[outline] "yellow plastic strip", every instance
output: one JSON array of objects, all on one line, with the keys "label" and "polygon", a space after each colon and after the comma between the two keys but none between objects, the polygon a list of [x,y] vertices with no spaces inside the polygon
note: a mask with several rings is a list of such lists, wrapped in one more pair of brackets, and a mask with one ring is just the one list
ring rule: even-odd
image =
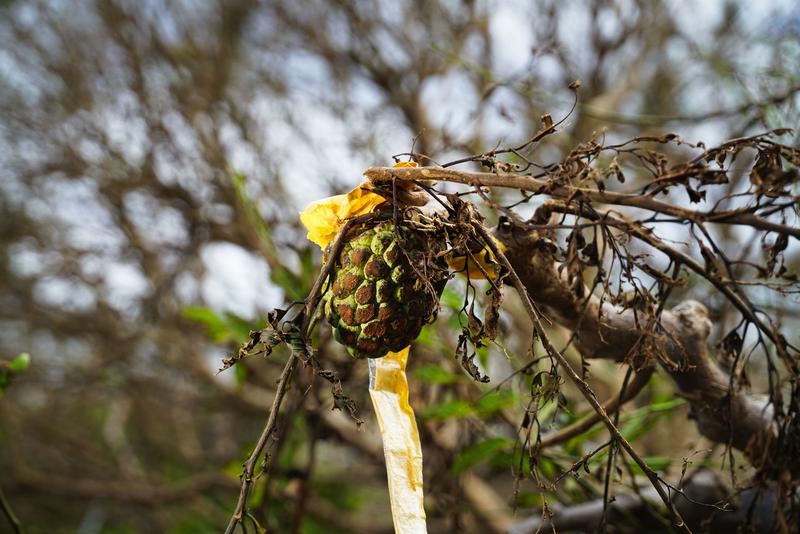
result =
[{"label": "yellow plastic strip", "polygon": [[[427,534],[426,519],[423,502],[422,451],[414,414],[408,399],[408,386],[405,371],[409,351],[407,347],[398,353],[389,353],[381,359],[369,360],[370,382],[370,394],[383,440],[393,521],[396,534]],[[339,195],[314,202],[300,213],[301,220],[308,231],[308,238],[323,249],[334,239],[344,221],[351,217],[370,212],[385,201],[383,197],[367,190],[363,184],[345,195]],[[394,167],[415,167],[417,163],[409,162],[396,163]]]},{"label": "yellow plastic strip", "polygon": [[409,346],[398,353],[391,352],[381,358],[369,360],[370,382],[369,392],[377,418],[383,441],[392,513],[395,532],[399,534],[427,534],[426,517],[423,504],[422,450],[414,413],[409,403],[408,383],[405,372],[409,351]]}]

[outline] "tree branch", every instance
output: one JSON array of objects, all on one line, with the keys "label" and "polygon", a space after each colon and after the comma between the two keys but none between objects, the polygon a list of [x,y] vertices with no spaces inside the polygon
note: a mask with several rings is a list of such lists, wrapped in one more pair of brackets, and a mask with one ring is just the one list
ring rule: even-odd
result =
[{"label": "tree branch", "polygon": [[[505,255],[533,301],[553,320],[574,332],[576,346],[585,357],[630,361],[637,357],[640,365],[655,357],[690,403],[701,434],[714,441],[729,444],[745,453],[755,466],[762,467],[771,459],[769,452],[777,437],[771,405],[741,392],[730,375],[721,369],[708,352],[706,343],[710,330],[707,307],[695,301],[688,301],[660,315],[658,330],[648,331],[642,328],[635,309],[618,307],[600,299],[581,284],[577,289],[568,281],[566,272],[560,274],[554,253],[554,244],[518,222],[499,229],[497,235],[507,248]],[[694,222],[717,222],[745,225],[765,230],[782,232],[800,239],[800,228],[777,224],[748,213],[737,211],[707,213],[692,211],[658,201],[651,197],[580,188],[530,176],[509,175],[438,168],[370,168],[363,174],[373,182],[393,179],[410,180],[441,180],[478,187],[493,186],[513,188],[567,200],[576,199],[636,207]],[[744,305],[743,313],[774,341],[779,352],[783,352],[780,335],[754,315],[751,307]],[[742,310],[740,295],[724,285],[721,289]],[[688,256],[676,259],[702,271],[702,266]],[[653,240],[636,235],[655,247]],[[651,343],[641,343],[649,336]]]},{"label": "tree branch", "polygon": [[651,482],[656,491],[675,519],[677,526],[689,531],[679,513],[672,503],[668,494],[663,488],[657,475],[633,448],[609,417],[586,382],[580,377],[561,353],[551,345],[542,325],[539,314],[536,310],[527,288],[509,260],[480,223],[475,222],[473,227],[484,243],[498,260],[502,266],[508,270],[508,275],[521,298],[524,307],[533,324],[534,329],[547,353],[555,359],[600,418],[616,441],[639,467]]},{"label": "tree branch", "polygon": [[538,175],[511,175],[486,172],[473,172],[435,167],[397,168],[371,167],[364,172],[364,176],[374,182],[388,181],[394,178],[402,180],[431,180],[444,181],[477,187],[481,186],[510,188],[537,194],[546,194],[554,198],[568,200],[581,198],[593,202],[634,207],[694,222],[710,222],[735,225],[742,225],[764,230],[788,234],[800,240],[800,227],[781,224],[770,221],[741,209],[705,212],[684,209],[678,206],[657,200],[650,196],[630,194],[576,187],[571,185],[560,185],[542,177],[548,176],[546,171]]},{"label": "tree branch", "polygon": [[23,531],[21,525],[12,508],[1,488],[0,489],[0,508],[11,526],[12,530],[17,534],[22,534]]},{"label": "tree branch", "polygon": [[[733,532],[748,520],[750,513],[754,532],[771,532],[774,527],[773,508],[776,496],[771,492],[761,496],[756,488],[743,491],[734,506],[728,506],[729,492],[709,470],[703,469],[698,471],[682,486],[682,491],[673,493],[673,502],[686,520],[690,527],[712,532]],[[602,521],[604,505],[603,498],[555,510],[552,517],[533,516],[516,523],[508,530],[508,534],[526,534],[536,532],[569,531],[594,532]],[[659,526],[657,518],[648,513],[648,509],[659,506],[658,496],[652,487],[641,487],[637,492],[618,495],[610,505],[610,518],[615,525],[624,526],[633,515],[637,519],[636,527],[645,530],[648,524],[655,529]]]},{"label": "tree branch", "polygon": [[658,335],[641,331],[633,309],[622,309],[591,295],[588,299],[578,298],[570,288],[566,273],[559,274],[553,253],[547,241],[518,223],[499,229],[496,235],[507,247],[506,255],[522,279],[533,300],[541,306],[543,311],[562,325],[575,331],[576,346],[586,357],[603,358],[623,361],[630,358],[649,359],[656,358],[690,403],[700,433],[713,441],[727,443],[746,453],[755,466],[762,466],[768,459],[768,451],[776,436],[770,405],[738,390],[729,375],[722,370],[709,353],[706,343],[711,328],[706,307],[695,301],[687,301],[661,314],[660,325],[663,330],[656,341],[660,354],[646,353],[639,341],[643,335]]},{"label": "tree branch", "polygon": [[[566,427],[557,430],[544,435],[538,445],[540,449],[553,446],[569,440],[585,432],[602,420],[597,412],[591,412],[590,414]],[[614,414],[622,405],[636,397],[645,387],[653,373],[655,368],[654,366],[649,366],[639,371],[625,390],[622,396],[615,395],[603,403],[603,407],[607,414]]]}]

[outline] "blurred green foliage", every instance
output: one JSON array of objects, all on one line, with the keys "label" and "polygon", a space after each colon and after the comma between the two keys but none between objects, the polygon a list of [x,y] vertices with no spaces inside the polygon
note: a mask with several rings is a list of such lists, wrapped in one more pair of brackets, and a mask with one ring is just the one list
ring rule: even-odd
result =
[{"label": "blurred green foliage", "polygon": [[518,404],[519,400],[513,391],[506,389],[492,391],[484,395],[475,402],[470,402],[458,399],[449,400],[427,407],[421,411],[420,416],[423,420],[428,419],[436,419],[440,420],[473,416],[488,417],[505,408]]},{"label": "blurred green foliage", "polygon": [[8,361],[0,359],[0,396],[2,396],[14,376],[28,369],[32,360],[28,353],[21,353],[11,360]]},{"label": "blurred green foliage", "polygon": [[477,442],[460,452],[456,457],[452,465],[452,469],[455,474],[459,474],[476,464],[482,461],[490,459],[499,451],[512,448],[516,442],[512,439],[500,437],[495,437]]},{"label": "blurred green foliage", "polygon": [[183,317],[204,326],[209,339],[214,343],[221,344],[241,344],[249,335],[250,331],[260,329],[259,324],[241,317],[229,311],[218,313],[207,307],[190,306],[182,309]]}]

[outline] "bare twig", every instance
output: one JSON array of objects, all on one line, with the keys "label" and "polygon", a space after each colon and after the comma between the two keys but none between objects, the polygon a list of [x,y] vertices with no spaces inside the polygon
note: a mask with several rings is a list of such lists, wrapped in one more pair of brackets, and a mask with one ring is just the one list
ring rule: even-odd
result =
[{"label": "bare twig", "polygon": [[251,454],[243,465],[242,483],[236,507],[225,531],[226,534],[234,534],[237,525],[241,524],[247,513],[247,501],[253,482],[255,467],[271,435],[275,431],[279,409],[288,388],[292,374],[299,362],[299,357],[293,352],[287,361],[280,376],[268,420],[256,445]]},{"label": "bare twig", "polygon": [[13,531],[17,534],[22,534],[23,530],[21,525],[5,495],[0,487],[0,508],[3,512]]},{"label": "bare twig", "polygon": [[[771,420],[772,412],[767,403],[730,387],[730,376],[723,371],[709,353],[706,342],[710,327],[706,308],[698,302],[688,301],[662,314],[659,323],[666,335],[659,344],[664,360],[658,360],[690,403],[700,432],[711,440],[729,444],[746,453],[756,465],[760,465],[775,437],[775,429]],[[634,310],[615,307],[593,295],[585,304],[573,296],[565,273],[559,274],[553,255],[542,250],[541,239],[524,227],[513,227],[499,232],[498,236],[508,247],[506,254],[524,280],[529,293],[541,304],[547,313],[565,327],[575,329],[576,343],[580,351],[588,357],[623,361],[641,337],[641,330],[634,317]]]},{"label": "bare twig", "polygon": [[[593,412],[584,418],[556,431],[550,433],[543,436],[539,444],[540,449],[556,445],[569,440],[585,432],[601,420],[600,416],[597,412]],[[615,413],[623,404],[635,398],[638,393],[642,391],[652,375],[655,367],[649,366],[638,373],[637,374],[625,391],[623,396],[615,395],[606,401],[603,405],[604,410],[609,414]]]},{"label": "bare twig", "polygon": [[729,210],[718,212],[705,212],[690,210],[654,199],[650,196],[605,191],[559,184],[543,178],[547,173],[536,175],[518,175],[463,171],[461,170],[430,167],[416,168],[395,168],[371,167],[364,172],[364,176],[371,180],[380,182],[394,178],[405,180],[434,180],[452,182],[477,187],[504,187],[539,194],[546,194],[557,199],[575,199],[580,198],[590,201],[608,204],[629,206],[667,215],[683,220],[695,222],[703,221],[724,224],[748,226],[762,230],[785,233],[800,240],[800,228],[767,220],[750,213],[745,209]]},{"label": "bare twig", "polygon": [[610,432],[620,445],[636,463],[651,482],[660,497],[676,520],[676,526],[682,528],[688,532],[688,528],[663,487],[657,475],[638,454],[613,423],[589,386],[572,367],[566,359],[550,342],[528,292],[510,262],[481,224],[474,222],[473,227],[503,266],[509,271],[509,277],[520,296],[526,311],[543,346],[565,371],[570,379],[577,387],[586,400],[599,416]]},{"label": "bare twig", "polygon": [[[305,341],[315,311],[322,297],[322,289],[336,261],[329,261],[324,266],[317,278],[306,300],[297,342],[292,344],[292,351],[279,378],[268,419],[256,445],[248,458],[243,465],[240,493],[235,509],[225,531],[226,534],[232,534],[238,525],[242,524],[247,515],[247,500],[253,483],[256,465],[270,438],[276,430],[277,418],[282,403],[289,386],[294,371],[300,361],[307,362],[311,359],[305,351]],[[373,216],[369,214],[348,220],[342,225],[330,247],[331,258],[337,257],[348,231],[353,225],[368,219]],[[265,454],[270,454],[268,449]],[[318,366],[314,365],[316,371]]]}]

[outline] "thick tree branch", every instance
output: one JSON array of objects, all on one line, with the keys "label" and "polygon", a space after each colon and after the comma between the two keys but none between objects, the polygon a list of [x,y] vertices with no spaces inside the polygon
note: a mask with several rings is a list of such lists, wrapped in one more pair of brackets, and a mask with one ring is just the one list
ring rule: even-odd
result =
[{"label": "thick tree branch", "polygon": [[[559,273],[549,242],[521,225],[510,225],[496,234],[507,247],[506,255],[523,281],[530,295],[546,314],[562,325],[575,331],[576,346],[587,357],[612,359],[617,361],[657,359],[690,403],[701,434],[716,442],[727,443],[746,453],[755,466],[762,466],[768,459],[768,451],[776,436],[770,406],[737,389],[730,376],[720,368],[709,353],[706,342],[710,331],[707,308],[697,301],[687,301],[662,314],[660,320],[661,333],[642,332],[635,308],[622,309],[602,301],[595,296],[578,297],[570,287],[566,273]],[[642,336],[655,336],[654,343],[641,343]]]},{"label": "thick tree branch", "polygon": [[[691,528],[707,532],[733,532],[748,520],[748,514],[752,514],[752,526],[754,532],[772,532],[774,527],[773,507],[775,502],[775,494],[760,495],[757,489],[746,489],[736,500],[733,506],[725,505],[729,498],[728,491],[711,471],[703,469],[698,471],[683,485],[681,493],[673,492],[673,502]],[[603,498],[592,501],[555,510],[552,518],[536,516],[517,522],[508,530],[508,534],[524,534],[536,532],[569,531],[594,532],[602,522],[604,507]],[[610,508],[610,519],[616,525],[625,525],[633,515],[636,519],[638,529],[645,529],[648,525],[657,530],[660,523],[650,510],[659,508],[658,496],[653,487],[641,487],[638,492],[617,495]]]},{"label": "thick tree branch", "polygon": [[[709,352],[706,342],[711,329],[706,306],[690,300],[661,314],[656,328],[644,327],[644,315],[633,308],[621,308],[600,299],[581,283],[569,282],[567,272],[559,272],[554,245],[523,224],[517,223],[500,229],[497,236],[507,247],[506,255],[534,302],[553,320],[574,332],[576,347],[587,357],[632,362],[637,368],[656,358],[676,383],[682,395],[689,400],[701,434],[714,441],[728,444],[744,452],[755,466],[762,467],[769,461],[771,448],[777,436],[770,405],[742,392],[729,374],[721,369]],[[717,222],[746,225],[763,230],[776,231],[800,238],[800,229],[771,222],[752,214],[736,211],[704,213],[688,210],[656,200],[651,197],[580,188],[530,176],[509,175],[438,168],[370,168],[363,174],[374,183],[393,179],[410,180],[441,180],[478,187],[489,186],[509,187],[566,200],[576,199],[636,207],[694,222]],[[762,331],[779,345],[776,332],[756,319]]]},{"label": "thick tree branch", "polygon": [[609,417],[589,386],[577,373],[563,355],[551,345],[542,325],[540,316],[533,303],[531,295],[522,279],[506,255],[498,246],[480,223],[474,222],[473,226],[475,231],[499,262],[501,266],[508,270],[508,276],[521,298],[524,307],[534,327],[534,331],[547,352],[565,372],[606,426],[609,432],[620,446],[640,468],[648,478],[664,503],[670,510],[676,522],[675,526],[689,531],[679,513],[670,500],[668,493],[662,487],[657,475],[637,453]]}]

